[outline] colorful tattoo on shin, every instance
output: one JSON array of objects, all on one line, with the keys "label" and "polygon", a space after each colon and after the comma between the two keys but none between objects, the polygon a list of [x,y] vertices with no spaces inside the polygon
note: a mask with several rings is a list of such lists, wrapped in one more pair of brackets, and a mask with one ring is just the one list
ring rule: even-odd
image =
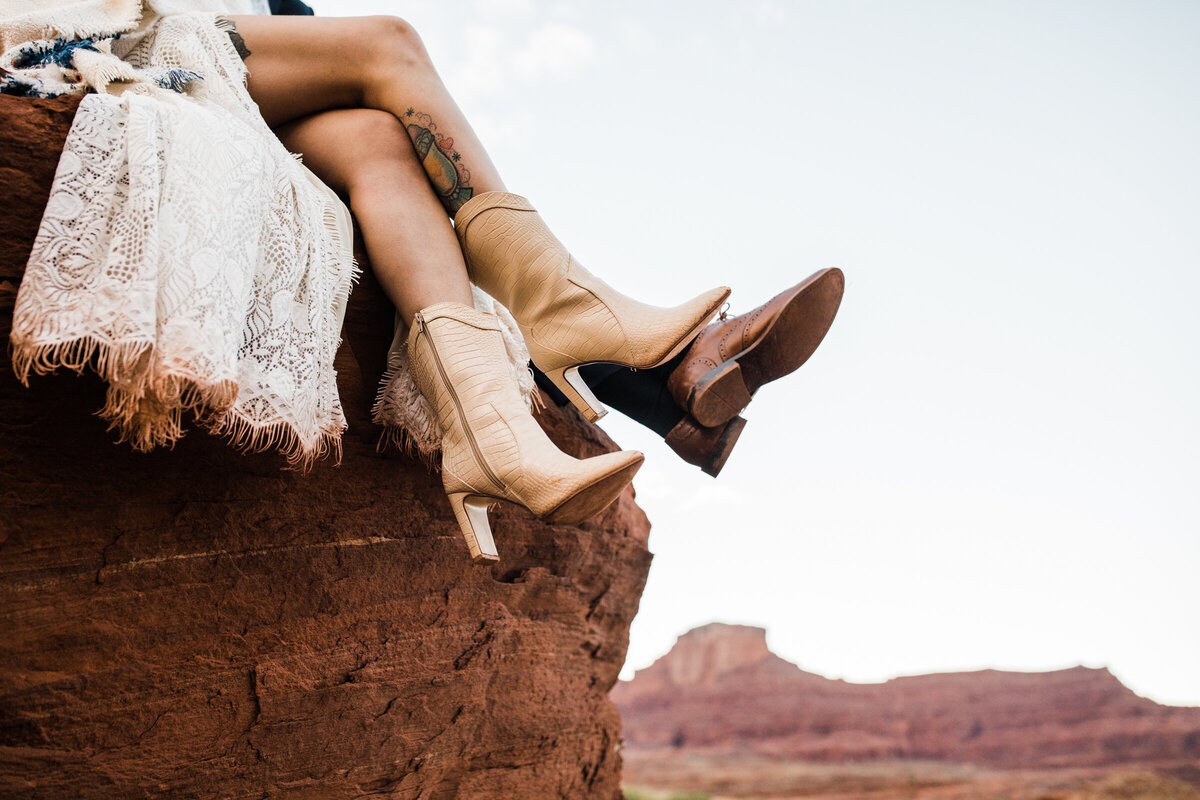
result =
[{"label": "colorful tattoo on shin", "polygon": [[428,114],[416,112],[413,108],[408,108],[404,114],[404,122],[415,149],[433,188],[450,214],[453,214],[473,196],[474,190],[469,186],[470,172],[462,162],[462,156],[453,148],[454,140],[439,133],[436,125]]}]

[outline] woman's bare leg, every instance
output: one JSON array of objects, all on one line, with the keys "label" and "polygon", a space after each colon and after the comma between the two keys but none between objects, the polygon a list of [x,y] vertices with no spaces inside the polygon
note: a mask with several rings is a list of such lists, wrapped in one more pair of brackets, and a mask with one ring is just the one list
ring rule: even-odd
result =
[{"label": "woman's bare leg", "polygon": [[[439,416],[442,426],[443,486],[475,562],[494,562],[499,558],[487,517],[487,507],[497,499],[516,503],[555,521],[574,524],[608,506],[627,486],[643,461],[641,453],[621,451],[579,461],[559,450],[530,415],[507,360],[500,330],[487,322],[495,317],[452,305],[429,317],[421,335],[411,340],[411,377]],[[276,128],[285,145],[303,154],[312,171],[347,198],[358,217],[375,270],[398,309],[409,319],[427,305],[446,300],[472,305],[462,254],[445,212],[439,204],[403,128],[393,115],[380,111],[358,109],[321,112]]]},{"label": "woman's bare leg", "polygon": [[[392,17],[336,18],[250,16],[232,17],[251,54],[245,61],[250,73],[248,88],[270,126],[276,128],[323,111],[344,108],[370,108],[388,112],[400,121],[428,181],[447,212],[452,215],[475,193],[505,190],[499,174],[484,148],[438,76],[418,35],[406,22]],[[339,146],[364,149],[382,146],[376,142],[345,140]]]},{"label": "woman's bare leg", "polygon": [[367,109],[328,111],[279,126],[277,133],[289,150],[302,154],[306,166],[350,203],[360,226],[374,271],[383,289],[406,320],[411,321],[416,312],[436,302],[453,301],[473,305],[466,269],[459,245],[445,211],[433,192],[402,125],[389,113]]}]

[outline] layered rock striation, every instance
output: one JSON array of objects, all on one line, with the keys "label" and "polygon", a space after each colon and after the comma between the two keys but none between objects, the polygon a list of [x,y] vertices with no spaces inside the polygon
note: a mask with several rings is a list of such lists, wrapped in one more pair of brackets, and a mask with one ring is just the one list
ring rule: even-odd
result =
[{"label": "layered rock striation", "polygon": [[1170,708],[1133,694],[1107,670],[1079,667],[1038,674],[989,670],[896,678],[881,684],[853,684],[808,673],[769,652],[761,628],[712,624],[684,634],[669,653],[613,690],[613,697],[622,713],[626,746],[635,750],[682,749],[719,753],[748,752],[821,762],[859,761],[877,759],[928,759],[1002,767],[1086,767],[1133,763],[1172,766],[1200,765],[1200,708]]},{"label": "layered rock striation", "polygon": [[[142,455],[116,444],[94,412],[103,404],[104,387],[95,377],[69,374],[35,378],[30,389],[17,383],[6,352],[0,359],[0,796],[16,798],[508,798],[619,797],[619,718],[607,695],[624,660],[629,628],[649,569],[648,524],[629,491],[599,517],[578,526],[547,526],[517,507],[505,506],[492,516],[502,559],[494,569],[472,566],[436,475],[402,453],[376,453],[377,432],[367,415],[391,336],[392,310],[368,272],[352,296],[336,369],[349,424],[341,466],[320,462],[310,474],[287,471],[278,454],[245,455],[196,430],[172,449]],[[0,96],[0,180],[9,198],[0,226],[0,334],[7,338],[15,294],[77,99],[38,101]],[[589,455],[613,449],[613,442],[573,412],[550,408],[540,419],[556,443],[571,454]]]}]

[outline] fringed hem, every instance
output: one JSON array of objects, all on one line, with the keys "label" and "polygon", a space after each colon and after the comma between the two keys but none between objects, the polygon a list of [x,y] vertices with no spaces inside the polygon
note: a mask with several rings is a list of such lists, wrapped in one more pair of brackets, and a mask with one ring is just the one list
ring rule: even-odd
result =
[{"label": "fringed hem", "polygon": [[[439,449],[427,452],[420,447],[416,439],[408,429],[397,425],[381,423],[381,419],[387,416],[386,410],[389,405],[388,390],[393,381],[404,368],[399,357],[389,357],[387,366],[380,380],[371,413],[372,419],[382,425],[383,431],[376,444],[376,452],[383,453],[391,446],[410,457],[418,458],[432,472],[440,471]],[[400,335],[398,327],[396,337]]]},{"label": "fringed hem", "polygon": [[[394,357],[393,351],[389,351],[386,367],[377,387],[376,396],[370,412],[372,419],[378,422],[387,405],[387,390],[402,368],[399,358]],[[392,350],[397,346],[393,342]]]},{"label": "fringed hem", "polygon": [[146,341],[115,344],[91,337],[34,346],[14,337],[9,344],[14,374],[27,387],[31,374],[46,375],[63,367],[81,375],[89,365],[98,376],[109,384],[104,407],[94,413],[109,423],[108,430],[117,434],[117,443],[129,443],[136,452],[147,452],[159,446],[172,447],[184,435],[183,414],[190,411],[198,425],[213,435],[225,437],[230,445],[243,452],[261,452],[278,448],[290,468],[308,472],[317,460],[333,455],[337,465],[342,459],[341,435],[346,426],[320,432],[315,442],[306,443],[293,427],[283,420],[264,426],[239,414],[233,407],[238,395],[238,385],[233,379],[206,384],[193,375],[168,374],[149,379],[147,375],[155,347]]},{"label": "fringed hem", "polygon": [[228,444],[244,453],[259,452],[276,449],[287,459],[287,468],[305,472],[311,470],[317,460],[333,456],[335,466],[340,465],[343,453],[341,436],[345,428],[340,426],[336,431],[323,431],[314,443],[306,445],[294,428],[282,421],[262,426],[231,411],[225,418],[206,428],[212,434],[226,438]]},{"label": "fringed hem", "polygon": [[[543,397],[541,389],[535,385],[529,395],[531,408],[530,409],[533,414],[540,414],[545,411],[547,407]],[[533,374],[532,369],[528,369],[528,373],[533,380]]]},{"label": "fringed hem", "polygon": [[61,342],[38,344],[28,342],[14,331],[9,342],[13,370],[20,382],[28,388],[30,374],[49,374],[60,368],[67,368],[80,375],[94,358],[93,370],[104,379],[111,382],[115,374],[130,374],[153,351],[153,343],[146,341],[132,341],[116,344],[88,336]]},{"label": "fringed hem", "polygon": [[235,381],[227,380],[206,385],[190,376],[166,375],[155,379],[140,394],[127,391],[115,385],[110,385],[105,406],[96,414],[109,422],[108,430],[118,433],[118,442],[129,442],[137,452],[147,452],[158,446],[172,447],[185,433],[183,421],[184,412],[190,411],[201,426],[207,427],[228,412],[238,396],[238,387]]},{"label": "fringed hem", "polygon": [[421,461],[429,471],[436,473],[441,472],[440,455],[440,450],[425,452],[419,446],[415,438],[403,427],[392,425],[386,425],[383,430],[376,445],[376,452],[383,453],[391,446],[406,456]]}]

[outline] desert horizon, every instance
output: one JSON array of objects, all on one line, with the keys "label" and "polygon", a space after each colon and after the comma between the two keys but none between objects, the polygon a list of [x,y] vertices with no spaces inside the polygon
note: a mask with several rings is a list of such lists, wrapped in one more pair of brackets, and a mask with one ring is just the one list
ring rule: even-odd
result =
[{"label": "desert horizon", "polygon": [[1038,673],[988,669],[897,677],[881,683],[852,683],[806,671],[769,651],[763,627],[711,623],[684,633],[666,655],[614,688],[612,696],[622,714],[626,797],[647,800],[720,798],[923,799],[1081,800],[1111,798],[1192,800],[1200,797],[1200,708],[1159,704],[1132,692],[1107,669],[1078,666]]},{"label": "desert horizon", "polygon": [[[900,672],[875,680],[847,678],[813,666],[800,667],[804,671],[831,681],[860,686],[875,686],[907,678],[992,672],[1034,675],[1075,669],[1094,670],[1108,673],[1135,695],[1159,705],[1182,708],[1200,708],[1200,702],[1169,702],[1156,697],[1149,693],[1138,691],[1124,682],[1109,664],[1087,664],[1084,658],[1057,666],[1024,669],[1006,666],[984,665],[966,667]],[[628,673],[630,677],[622,677],[618,683],[629,683],[637,673],[649,668],[669,653],[670,645],[663,650],[662,654],[645,666],[631,670],[627,664],[623,674]],[[681,635],[706,625],[722,625],[738,627],[762,628],[770,636],[771,632],[766,626],[723,620],[714,620],[701,626],[690,628]]]}]

